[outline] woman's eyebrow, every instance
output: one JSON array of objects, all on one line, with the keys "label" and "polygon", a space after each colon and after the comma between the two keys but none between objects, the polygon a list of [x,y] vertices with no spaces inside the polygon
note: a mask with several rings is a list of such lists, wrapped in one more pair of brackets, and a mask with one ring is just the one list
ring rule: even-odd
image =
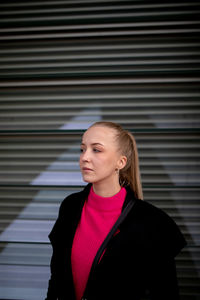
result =
[{"label": "woman's eyebrow", "polygon": [[[99,143],[93,143],[90,145],[94,146],[99,145],[101,146],[105,146],[104,145],[98,142]],[[81,145],[85,146],[85,143],[82,142]]]}]

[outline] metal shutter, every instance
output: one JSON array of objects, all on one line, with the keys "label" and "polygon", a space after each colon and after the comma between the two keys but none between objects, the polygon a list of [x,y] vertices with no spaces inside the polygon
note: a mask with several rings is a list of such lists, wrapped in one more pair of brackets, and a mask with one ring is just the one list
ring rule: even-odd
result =
[{"label": "metal shutter", "polygon": [[65,196],[80,189],[83,185],[78,167],[79,147],[81,135],[90,124],[98,120],[108,120],[117,122],[134,133],[138,144],[145,199],[166,211],[177,222],[188,241],[188,246],[177,258],[177,268],[182,299],[199,299],[200,295],[199,263],[200,229],[199,223],[200,143],[199,137],[200,129],[200,91],[199,87],[200,45],[200,5],[199,1],[142,1],[93,0],[27,1],[1,1],[0,8],[0,162],[0,224],[1,228],[0,241],[0,299],[44,299],[48,282],[51,250],[47,236],[57,216],[59,205]]}]

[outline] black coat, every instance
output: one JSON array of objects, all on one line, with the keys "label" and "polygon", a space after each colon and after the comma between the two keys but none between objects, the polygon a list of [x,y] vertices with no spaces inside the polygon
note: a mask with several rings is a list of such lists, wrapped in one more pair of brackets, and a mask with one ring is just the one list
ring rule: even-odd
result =
[{"label": "black coat", "polygon": [[[152,205],[142,200],[135,199],[134,194],[130,188],[127,188],[127,194],[123,208],[131,201],[136,202],[120,226],[119,233],[113,236],[107,246],[104,255],[96,266],[93,273],[89,277],[84,297],[84,299],[91,300],[140,300],[146,294],[146,299],[159,300],[179,300],[176,273],[176,268],[174,258],[186,244],[185,240],[179,229],[175,223],[166,213]],[[81,214],[84,203],[90,191],[91,184],[88,184],[83,191],[68,196],[62,203],[60,209],[58,218],[49,236],[51,242],[53,247],[53,253],[51,263],[51,276],[47,296],[47,300],[75,300],[74,290],[71,267],[71,251],[73,239]]]}]

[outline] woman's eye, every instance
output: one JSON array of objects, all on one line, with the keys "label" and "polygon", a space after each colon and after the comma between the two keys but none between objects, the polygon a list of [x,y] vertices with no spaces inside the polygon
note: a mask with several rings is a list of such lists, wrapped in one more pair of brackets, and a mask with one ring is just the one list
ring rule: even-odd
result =
[{"label": "woman's eye", "polygon": [[[93,151],[93,152],[97,153],[102,152],[98,149],[94,148]],[[86,149],[80,148],[80,152],[83,153],[87,150]]]}]

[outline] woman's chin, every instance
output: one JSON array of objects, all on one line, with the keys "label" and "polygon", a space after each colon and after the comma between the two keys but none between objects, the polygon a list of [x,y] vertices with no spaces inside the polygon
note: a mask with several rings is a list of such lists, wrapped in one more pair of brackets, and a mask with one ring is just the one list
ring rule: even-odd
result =
[{"label": "woman's chin", "polygon": [[90,176],[82,176],[84,182],[91,183],[95,182],[93,181],[95,180],[91,180],[93,179],[88,177]]}]

